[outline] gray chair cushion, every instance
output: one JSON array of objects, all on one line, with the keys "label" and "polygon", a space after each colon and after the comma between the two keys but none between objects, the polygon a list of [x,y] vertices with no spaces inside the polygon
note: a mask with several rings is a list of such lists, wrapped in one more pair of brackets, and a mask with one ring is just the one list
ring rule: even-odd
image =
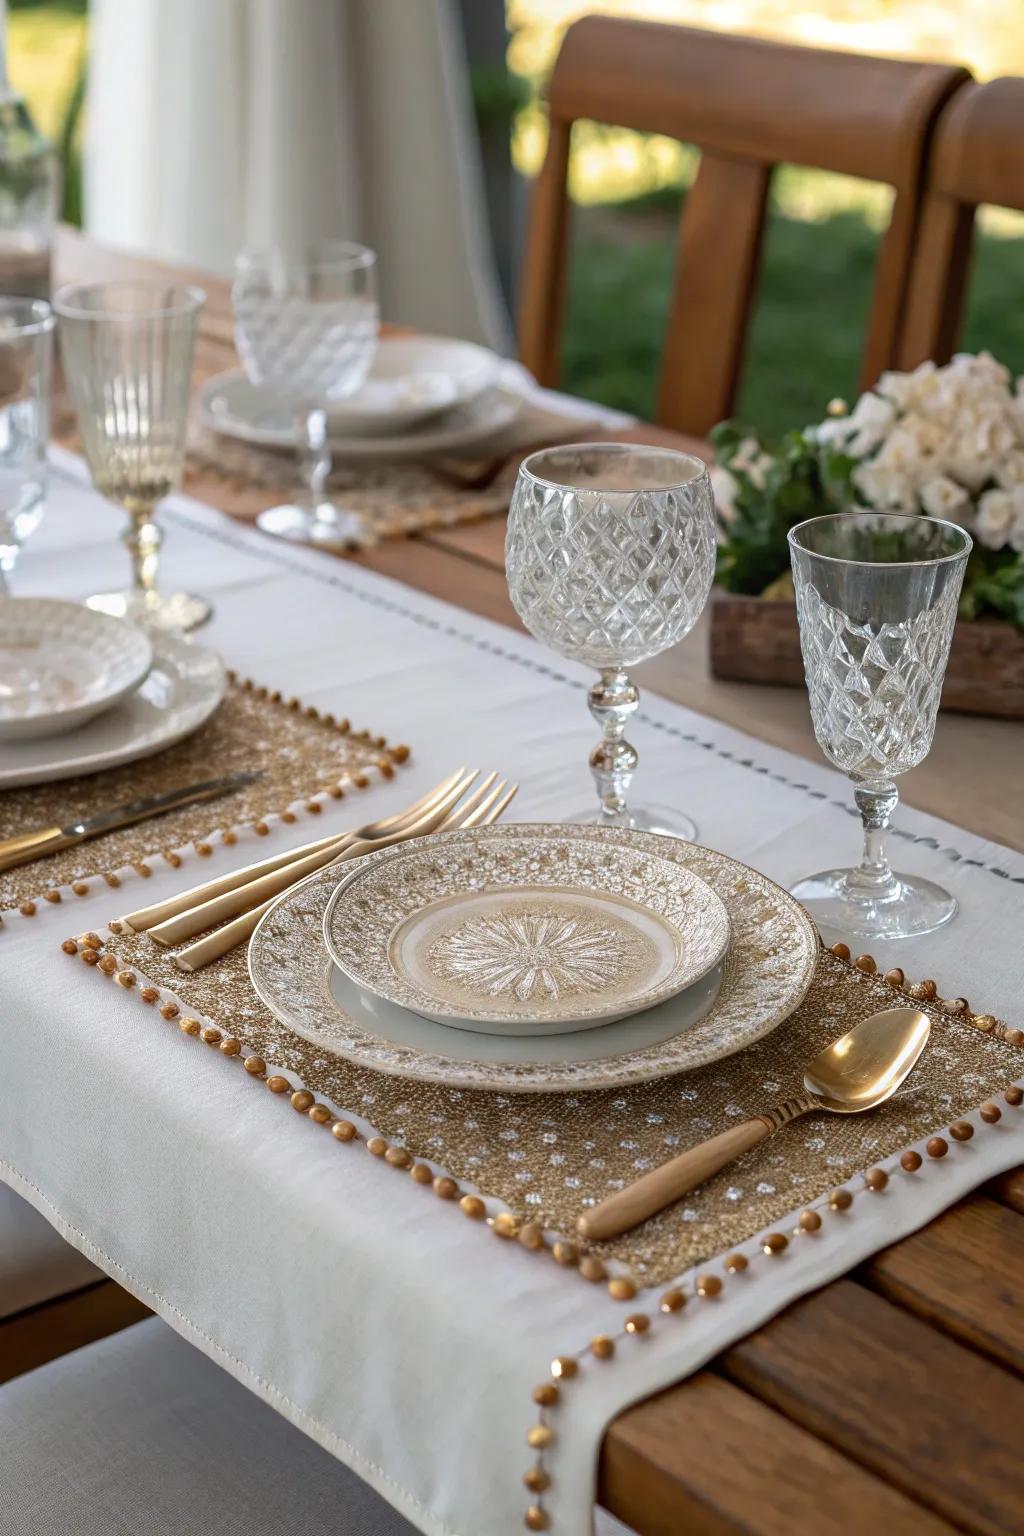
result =
[{"label": "gray chair cushion", "polygon": [[66,1242],[38,1211],[5,1184],[0,1183],[0,1318],[8,1317],[27,1308],[77,1290],[106,1276]]},{"label": "gray chair cushion", "polygon": [[362,1480],[155,1317],[54,1361],[0,1388],[0,1536],[288,1536],[301,1532],[305,1536],[414,1536],[414,1528]]}]

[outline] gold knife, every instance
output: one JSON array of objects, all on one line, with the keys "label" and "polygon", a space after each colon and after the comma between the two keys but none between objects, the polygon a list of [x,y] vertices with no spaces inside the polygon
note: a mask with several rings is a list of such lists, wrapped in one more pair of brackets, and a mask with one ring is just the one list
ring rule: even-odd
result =
[{"label": "gold knife", "polygon": [[148,796],[63,827],[55,826],[33,830],[0,841],[0,873],[75,845],[112,830],[131,825],[186,805],[212,800],[250,784],[260,777],[260,773],[246,771],[196,783],[156,795]]}]

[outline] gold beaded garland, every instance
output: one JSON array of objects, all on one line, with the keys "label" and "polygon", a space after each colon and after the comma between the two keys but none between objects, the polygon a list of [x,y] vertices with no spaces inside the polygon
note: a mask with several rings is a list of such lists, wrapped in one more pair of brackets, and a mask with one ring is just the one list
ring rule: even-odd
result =
[{"label": "gold beaded garland", "polygon": [[528,1443],[532,1448],[541,1449],[548,1447],[554,1439],[554,1432],[549,1425],[542,1424],[536,1424],[529,1430],[527,1438]]},{"label": "gold beaded garland", "polygon": [[624,1326],[627,1333],[634,1336],[646,1334],[650,1327],[650,1317],[643,1313],[635,1313],[626,1318]]},{"label": "gold beaded garland", "polygon": [[1012,1107],[1019,1107],[1024,1100],[1024,1090],[1015,1085],[1012,1085],[1005,1090],[1004,1095],[1005,1102]]},{"label": "gold beaded garland", "polygon": [[464,1195],[459,1202],[459,1206],[463,1213],[472,1219],[478,1220],[484,1218],[486,1214],[486,1208],[483,1201],[479,1197],[471,1195]]},{"label": "gold beaded garland", "polygon": [[550,1523],[548,1513],[539,1505],[531,1505],[527,1510],[524,1520],[526,1528],[535,1532],[542,1532],[548,1530]]},{"label": "gold beaded garland", "polygon": [[883,1192],[888,1185],[888,1174],[882,1168],[875,1168],[868,1171],[864,1176],[865,1185],[870,1192]]},{"label": "gold beaded garland", "polygon": [[852,1203],[852,1194],[847,1189],[839,1188],[832,1191],[829,1197],[829,1202],[830,1208],[834,1211],[847,1211]]},{"label": "gold beaded garland", "polygon": [[497,1236],[507,1239],[512,1239],[516,1237],[518,1230],[518,1223],[515,1216],[507,1212],[501,1212],[493,1218],[493,1230]]},{"label": "gold beaded garland", "polygon": [[673,1288],[663,1294],[659,1301],[659,1309],[665,1314],[673,1314],[683,1310],[686,1304],[686,1296],[681,1290]]},{"label": "gold beaded garland", "polygon": [[799,1226],[802,1231],[806,1233],[814,1233],[820,1230],[822,1223],[821,1215],[816,1211],[808,1209],[801,1213],[799,1219]]},{"label": "gold beaded garland", "polygon": [[534,1492],[544,1492],[550,1485],[550,1476],[543,1467],[538,1464],[528,1470],[524,1476],[523,1481],[527,1488]]},{"label": "gold beaded garland", "polygon": [[422,1185],[428,1185],[432,1184],[434,1175],[428,1164],[420,1162],[416,1162],[409,1168],[409,1175],[415,1183]]},{"label": "gold beaded garland", "polygon": [[723,1281],[716,1275],[707,1274],[698,1277],[695,1286],[697,1294],[704,1299],[712,1299],[719,1296],[723,1288]]},{"label": "gold beaded garland", "polygon": [[903,970],[898,967],[893,967],[885,972],[883,980],[889,985],[895,988],[902,988],[905,981],[905,976]]},{"label": "gold beaded garland", "polygon": [[519,1230],[518,1239],[522,1246],[532,1251],[536,1251],[544,1247],[544,1236],[542,1227],[536,1222],[525,1222]]},{"label": "gold beaded garland", "polygon": [[857,957],[854,963],[855,967],[864,974],[872,975],[877,972],[877,963],[871,955],[864,954]]},{"label": "gold beaded garland", "polygon": [[911,1173],[915,1172],[921,1168],[923,1160],[920,1154],[912,1148],[903,1153],[900,1160],[902,1168],[906,1171]]},{"label": "gold beaded garland", "polygon": [[560,1388],[553,1382],[544,1382],[535,1387],[533,1393],[533,1401],[539,1405],[549,1407],[557,1405],[560,1399]]},{"label": "gold beaded garland", "polygon": [[1024,1044],[1024,1031],[1019,1028],[1012,1028],[1005,1031],[1004,1038],[1007,1043],[1014,1047],[1018,1047]]},{"label": "gold beaded garland", "polygon": [[782,1253],[788,1246],[788,1239],[783,1233],[775,1232],[766,1236],[762,1242],[762,1251],[768,1256],[776,1256]]},{"label": "gold beaded garland", "polygon": [[629,1276],[614,1276],[608,1283],[608,1290],[613,1299],[621,1301],[631,1300],[636,1294],[637,1288],[635,1283]]},{"label": "gold beaded garland", "polygon": [[849,963],[851,956],[851,952],[849,948],[845,943],[837,942],[831,946],[831,953],[838,958]]},{"label": "gold beaded garland", "polygon": [[731,1274],[736,1274],[744,1272],[749,1267],[749,1262],[746,1256],[740,1253],[732,1253],[724,1260],[724,1266],[727,1272]]},{"label": "gold beaded garland", "polygon": [[284,1094],[291,1091],[291,1084],[288,1079],[281,1075],[272,1075],[266,1079],[266,1085],[270,1092],[276,1095]]},{"label": "gold beaded garland", "polygon": [[99,953],[93,949],[85,948],[80,951],[80,956],[83,963],[89,966],[95,966],[99,963],[100,957]]},{"label": "gold beaded garland", "polygon": [[388,1148],[388,1143],[382,1136],[372,1136],[366,1142],[366,1149],[372,1156],[380,1158],[384,1156]]},{"label": "gold beaded garland", "polygon": [[244,1067],[247,1072],[255,1076],[259,1076],[266,1072],[266,1063],[260,1056],[248,1056],[244,1062]]},{"label": "gold beaded garland", "polygon": [[343,1119],[337,1119],[331,1127],[332,1135],[341,1142],[345,1143],[350,1142],[356,1138],[357,1134],[356,1126],[350,1121]]},{"label": "gold beaded garland", "polygon": [[385,1153],[385,1161],[391,1166],[403,1170],[408,1168],[413,1161],[412,1154],[404,1146],[390,1146]]},{"label": "gold beaded garland", "polygon": [[591,1352],[598,1360],[606,1360],[613,1357],[615,1350],[615,1342],[609,1335],[597,1335],[591,1340],[590,1347]]},{"label": "gold beaded garland", "polygon": [[996,1020],[994,1016],[990,1014],[976,1014],[972,1016],[973,1026],[983,1032],[990,1032],[995,1028]]},{"label": "gold beaded garland", "polygon": [[948,1151],[948,1143],[941,1137],[936,1136],[930,1139],[927,1144],[926,1150],[929,1157],[937,1160],[945,1157]]},{"label": "gold beaded garland", "polygon": [[78,952],[78,944],[72,939],[66,939],[61,945],[62,951],[66,954],[75,956]]},{"label": "gold beaded garland", "polygon": [[456,1181],[448,1176],[438,1176],[433,1181],[433,1190],[440,1199],[451,1200],[457,1197],[459,1193],[459,1187]]},{"label": "gold beaded garland", "polygon": [[989,1102],[982,1105],[979,1111],[980,1116],[985,1123],[990,1124],[996,1124],[1001,1118],[1001,1111],[995,1103]]},{"label": "gold beaded garland", "polygon": [[963,1120],[958,1120],[950,1125],[949,1132],[953,1139],[962,1143],[970,1140],[974,1134],[974,1127],[969,1121]]},{"label": "gold beaded garland", "polygon": [[556,1262],[565,1267],[575,1267],[579,1261],[579,1248],[576,1243],[568,1240],[559,1240],[553,1245],[552,1252]]},{"label": "gold beaded garland", "polygon": [[239,1055],[241,1051],[241,1043],[236,1037],[229,1037],[221,1041],[220,1046],[220,1051],[225,1055],[230,1057]]},{"label": "gold beaded garland", "polygon": [[311,1120],[318,1124],[327,1124],[333,1117],[333,1113],[327,1105],[320,1103],[315,1103],[308,1109],[308,1115]]},{"label": "gold beaded garland", "polygon": [[585,1280],[592,1282],[599,1282],[607,1277],[607,1270],[603,1261],[595,1255],[584,1255],[581,1259],[579,1265],[579,1272]]},{"label": "gold beaded garland", "polygon": [[193,1036],[198,1036],[201,1026],[199,1020],[191,1017],[187,1017],[179,1020],[179,1027],[183,1033]]},{"label": "gold beaded garland", "polygon": [[562,1355],[555,1358],[551,1364],[551,1376],[557,1380],[565,1380],[574,1378],[578,1372],[578,1363],[574,1357]]},{"label": "gold beaded garland", "polygon": [[305,1113],[315,1104],[315,1095],[304,1088],[291,1093],[290,1102],[294,1110],[299,1113]]}]

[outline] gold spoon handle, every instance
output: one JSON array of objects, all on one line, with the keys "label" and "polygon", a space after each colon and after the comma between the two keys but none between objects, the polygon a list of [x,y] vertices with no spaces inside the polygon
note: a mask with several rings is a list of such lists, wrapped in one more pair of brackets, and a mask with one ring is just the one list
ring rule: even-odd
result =
[{"label": "gold spoon handle", "polygon": [[701,1184],[737,1157],[748,1151],[780,1127],[817,1104],[810,1095],[789,1100],[762,1116],[758,1116],[734,1126],[647,1173],[629,1187],[614,1194],[578,1219],[577,1228],[582,1237],[597,1241],[616,1237],[661,1210]]}]

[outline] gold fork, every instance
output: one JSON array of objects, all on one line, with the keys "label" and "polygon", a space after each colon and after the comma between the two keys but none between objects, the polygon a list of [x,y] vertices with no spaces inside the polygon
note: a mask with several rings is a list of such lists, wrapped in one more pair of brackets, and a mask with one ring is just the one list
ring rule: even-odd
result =
[{"label": "gold fork", "polygon": [[[505,780],[496,781],[497,775],[492,773],[461,805],[448,800],[445,809],[439,813],[435,811],[412,826],[383,838],[353,843],[336,856],[315,866],[320,869],[326,863],[333,867],[381,848],[393,845],[433,831],[443,831],[490,825],[502,815],[516,794],[519,785]],[[178,968],[191,972],[201,969],[250,938],[260,920],[274,904],[278,893],[189,946],[174,957]],[[283,890],[314,870],[307,870],[286,880]]]},{"label": "gold fork", "polygon": [[[353,842],[372,840],[386,836],[415,820],[443,799],[456,784],[461,782],[465,790],[477,775],[461,767],[401,811],[345,833],[335,833],[235,870],[228,874],[196,885],[168,899],[130,913],[119,919],[129,930],[135,932],[148,931],[219,896],[236,891],[260,878],[329,848],[338,853]],[[244,902],[237,910],[246,909]],[[202,931],[202,923],[196,932]]]}]

